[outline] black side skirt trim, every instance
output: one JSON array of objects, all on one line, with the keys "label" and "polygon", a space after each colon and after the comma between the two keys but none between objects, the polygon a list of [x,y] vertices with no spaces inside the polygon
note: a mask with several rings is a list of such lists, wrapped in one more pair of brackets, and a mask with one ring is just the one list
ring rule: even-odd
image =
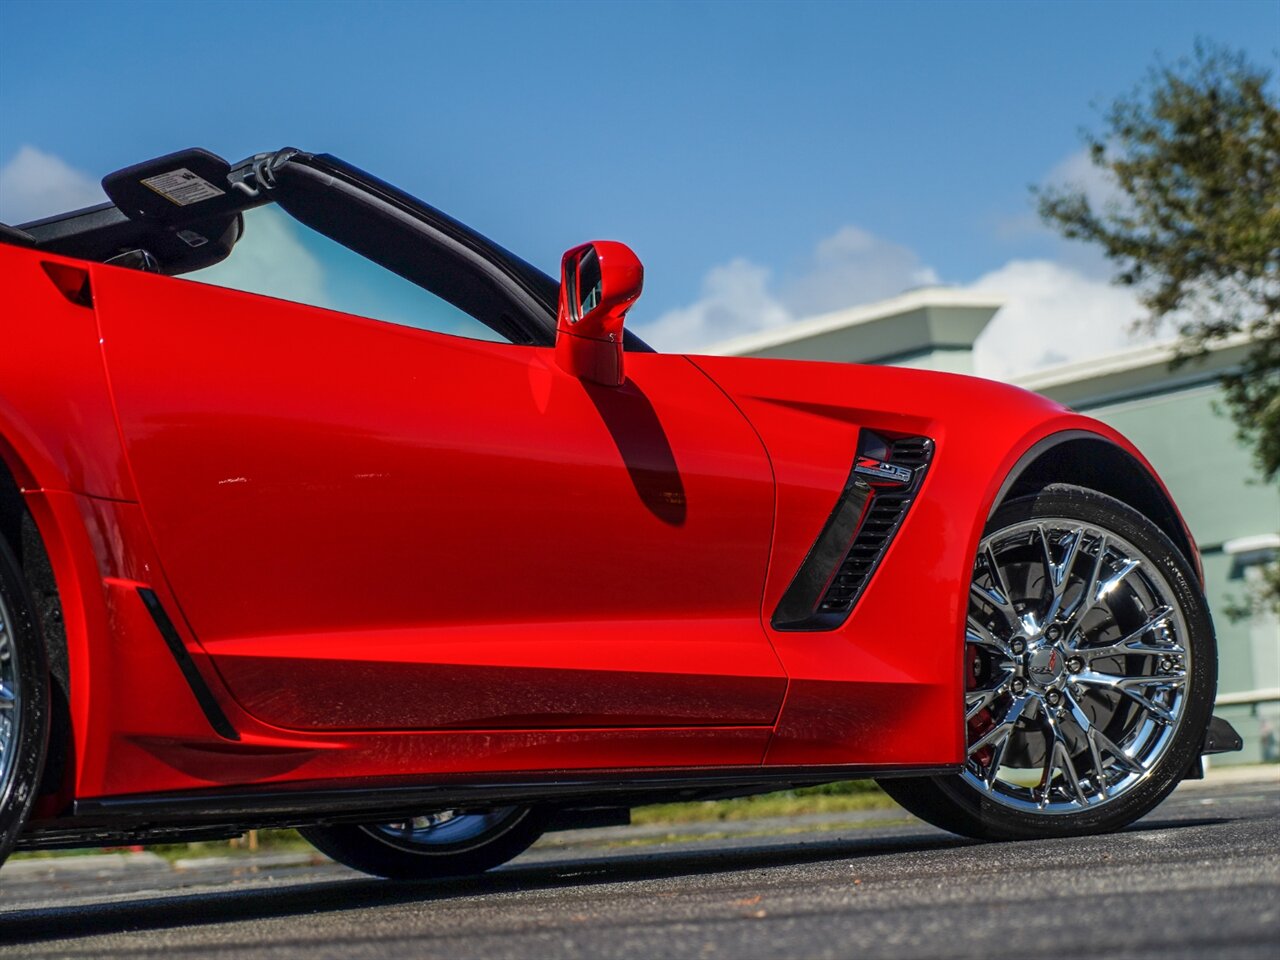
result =
[{"label": "black side skirt trim", "polygon": [[[111,825],[176,823],[187,824],[227,822],[241,818],[305,822],[309,819],[370,820],[442,808],[537,803],[561,804],[586,801],[629,805],[713,791],[730,797],[736,788],[774,785],[775,789],[845,780],[909,776],[935,776],[959,773],[960,765],[851,765],[797,766],[559,772],[544,774],[496,774],[485,780],[474,775],[441,776],[425,783],[419,778],[379,778],[245,787],[81,799],[74,803],[74,815],[58,825],[107,823]],[[32,823],[29,830],[36,832],[53,824]]]},{"label": "black side skirt trim", "polygon": [[421,778],[359,779],[82,799],[75,802],[71,816],[29,823],[17,842],[18,849],[49,849],[236,836],[249,829],[341,822],[363,823],[395,821],[440,808],[543,804],[553,809],[620,808],[678,799],[720,799],[780,789],[853,779],[955,775],[960,765],[894,766],[852,764],[808,767],[751,767],[619,770],[496,775],[500,779],[478,779],[473,775],[452,775],[423,782]]},{"label": "black side skirt trim", "polygon": [[144,587],[138,587],[138,593],[152,618],[212,728],[223,738],[234,741],[240,740],[240,736],[230,722],[213,696],[154,591]]}]

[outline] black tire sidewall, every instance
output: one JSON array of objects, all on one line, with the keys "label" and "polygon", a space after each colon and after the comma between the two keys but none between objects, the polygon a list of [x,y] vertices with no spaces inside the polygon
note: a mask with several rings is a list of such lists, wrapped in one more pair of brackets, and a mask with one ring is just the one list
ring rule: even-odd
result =
[{"label": "black tire sidewall", "polygon": [[0,786],[0,865],[8,857],[27,819],[40,781],[48,738],[48,666],[43,640],[20,569],[6,541],[0,537],[0,595],[7,611],[12,655],[16,658],[19,698],[14,718],[16,728],[13,744],[16,749],[11,773],[6,783]]}]

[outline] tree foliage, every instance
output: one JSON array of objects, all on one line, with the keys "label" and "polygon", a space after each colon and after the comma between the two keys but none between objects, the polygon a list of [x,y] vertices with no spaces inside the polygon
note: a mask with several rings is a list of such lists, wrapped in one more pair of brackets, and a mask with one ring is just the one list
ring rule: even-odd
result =
[{"label": "tree foliage", "polygon": [[[1180,333],[1179,363],[1221,342],[1240,338],[1250,345],[1243,366],[1223,378],[1226,406],[1243,441],[1250,445],[1264,482],[1280,475],[1280,106],[1271,71],[1250,63],[1243,54],[1200,42],[1192,57],[1153,68],[1142,85],[1107,108],[1101,130],[1084,134],[1090,157],[1116,187],[1113,198],[1097,202],[1075,187],[1037,190],[1040,217],[1067,237],[1097,244],[1116,267],[1116,282],[1134,288],[1150,315],[1139,324],[1154,329],[1174,324]],[[1270,570],[1266,604],[1280,610],[1280,581]]]},{"label": "tree foliage", "polygon": [[1142,88],[1116,101],[1106,113],[1103,131],[1084,135],[1093,163],[1107,172],[1119,190],[1117,198],[1099,205],[1073,187],[1037,191],[1041,216],[1068,237],[1097,243],[1118,268],[1116,281],[1135,288],[1151,315],[1146,322],[1153,327],[1171,319],[1178,325],[1188,354],[1243,333],[1254,345],[1246,367],[1226,383],[1228,403],[1237,424],[1257,452],[1258,464],[1267,480],[1280,473],[1280,110],[1268,71],[1249,64],[1241,54],[1199,44],[1193,58],[1152,70]]}]

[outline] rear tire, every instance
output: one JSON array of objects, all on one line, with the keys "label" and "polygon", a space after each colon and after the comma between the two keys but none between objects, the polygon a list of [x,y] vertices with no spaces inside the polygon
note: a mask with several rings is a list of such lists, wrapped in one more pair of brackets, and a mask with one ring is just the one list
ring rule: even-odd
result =
[{"label": "rear tire", "polygon": [[23,576],[7,541],[0,536],[0,865],[7,859],[26,821],[40,781],[48,740],[48,669],[45,648]]},{"label": "rear tire", "polygon": [[987,526],[975,566],[966,637],[966,757],[964,773],[945,777],[885,779],[880,786],[907,810],[944,830],[981,839],[1034,839],[1116,831],[1150,812],[1176,787],[1200,753],[1216,690],[1216,646],[1209,611],[1188,561],[1157,526],[1125,504],[1094,491],[1064,484],[1003,504]]},{"label": "rear tire", "polygon": [[424,880],[474,875],[508,862],[529,848],[543,833],[547,822],[539,810],[525,807],[513,807],[490,811],[444,811],[396,823],[372,824],[338,824],[301,828],[300,833],[319,850],[345,866],[373,875],[398,880]]}]

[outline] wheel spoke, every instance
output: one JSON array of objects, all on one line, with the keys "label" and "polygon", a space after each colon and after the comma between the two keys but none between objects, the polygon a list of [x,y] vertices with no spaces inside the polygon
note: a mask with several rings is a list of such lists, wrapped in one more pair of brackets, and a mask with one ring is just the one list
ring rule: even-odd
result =
[{"label": "wheel spoke", "polygon": [[968,748],[968,756],[970,757],[988,747],[991,749],[991,756],[981,776],[988,789],[993,785],[1009,740],[1017,723],[1022,716],[1031,697],[1015,697],[1001,721]]},{"label": "wheel spoke", "polygon": [[973,720],[979,713],[1007,691],[1008,687],[1007,679],[1000,682],[996,687],[983,691],[976,691],[969,693],[966,697],[966,722]]},{"label": "wheel spoke", "polygon": [[1094,772],[1095,785],[1102,799],[1109,797],[1109,787],[1108,776],[1103,755],[1104,750],[1113,755],[1118,765],[1129,772],[1142,773],[1142,767],[1134,762],[1123,750],[1106,737],[1098,727],[1094,726],[1077,698],[1068,691],[1064,693],[1064,699],[1067,706],[1067,713],[1086,740]]},{"label": "wheel spoke", "polygon": [[1011,729],[1004,737],[992,745],[989,760],[986,768],[981,778],[989,791],[994,785],[1003,762],[1003,758],[1010,741]]},{"label": "wheel spoke", "polygon": [[992,583],[991,587],[980,586],[975,579],[971,584],[971,590],[981,601],[1000,610],[1011,624],[1017,624],[1017,616],[1012,603],[1011,597],[999,566],[996,562],[992,549],[989,545],[983,552],[983,559]]},{"label": "wheel spoke", "polygon": [[1013,655],[1008,645],[1002,640],[996,637],[984,626],[970,616],[967,620],[966,627],[966,642],[993,650],[1001,654],[1007,659],[1012,659]]},{"label": "wheel spoke", "polygon": [[1097,586],[1090,605],[1092,607],[1102,602],[1114,589],[1140,565],[1140,561],[1132,558],[1126,558],[1121,564],[1118,570],[1111,575],[1107,580]]},{"label": "wheel spoke", "polygon": [[1094,728],[1091,721],[1080,703],[1072,693],[1066,691],[1063,695],[1066,706],[1066,713],[1084,737],[1088,737]]},{"label": "wheel spoke", "polygon": [[1100,673],[1090,670],[1077,675],[1072,679],[1079,684],[1121,694],[1135,702],[1162,723],[1167,724],[1172,723],[1174,718],[1167,708],[1157,703],[1142,692],[1140,688],[1155,686],[1167,688],[1182,686],[1185,682],[1185,673],[1165,674],[1137,677],[1121,677]]},{"label": "wheel spoke", "polygon": [[1101,750],[1110,743],[1092,723],[1078,701],[1069,691],[1065,695],[1069,713],[1087,741],[1094,772],[1095,786],[1102,800],[1106,800],[1109,795],[1108,777]]},{"label": "wheel spoke", "polygon": [[1070,616],[1079,624],[1095,605],[1102,570],[1108,548],[1108,536],[1104,533],[1100,535],[1096,553],[1090,574],[1079,596],[1070,612]]},{"label": "wheel spoke", "polygon": [[1053,711],[1047,707],[1042,710],[1048,741],[1039,789],[1039,802],[1042,807],[1049,802],[1053,785],[1053,775],[1055,770],[1061,773],[1065,784],[1070,787],[1073,802],[1083,805],[1088,805],[1088,799],[1074,767],[1070,752]]},{"label": "wheel spoke", "polygon": [[1072,568],[1084,535],[1084,528],[1077,528],[1060,542],[1067,544],[1063,560],[1059,563],[1054,563],[1052,546],[1048,532],[1043,524],[1038,524],[1037,529],[1041,542],[1046,572],[1046,578],[1051,590],[1049,606],[1043,618],[1043,623],[1049,623],[1058,616],[1069,581],[1068,576]]},{"label": "wheel spoke", "polygon": [[1131,756],[1103,734],[1096,726],[1090,733],[1089,739],[1091,750],[1094,754],[1096,763],[1101,764],[1101,752],[1104,750],[1112,755],[1118,765],[1128,772],[1139,774],[1143,773],[1145,769],[1142,764]]},{"label": "wheel spoke", "polygon": [[996,561],[993,549],[989,546],[986,551],[986,557],[991,578],[995,587],[1004,599],[1003,605],[1012,612],[1011,595],[1006,583],[1000,566]]},{"label": "wheel spoke", "polygon": [[[1062,775],[1063,779],[1070,788],[1071,798],[1074,802],[1082,806],[1087,806],[1089,801],[1075,768],[1067,745],[1062,739],[1055,739],[1052,753],[1053,759],[1052,764]],[[1052,785],[1052,779],[1044,786],[1042,796],[1047,802]]]},{"label": "wheel spoke", "polygon": [[1119,641],[1100,647],[1077,647],[1076,652],[1090,662],[1097,659],[1126,655],[1159,655],[1163,656],[1176,655],[1183,651],[1180,645],[1155,645],[1142,642],[1142,638],[1149,632],[1167,623],[1175,613],[1171,606],[1162,606],[1147,621],[1144,625]]}]

